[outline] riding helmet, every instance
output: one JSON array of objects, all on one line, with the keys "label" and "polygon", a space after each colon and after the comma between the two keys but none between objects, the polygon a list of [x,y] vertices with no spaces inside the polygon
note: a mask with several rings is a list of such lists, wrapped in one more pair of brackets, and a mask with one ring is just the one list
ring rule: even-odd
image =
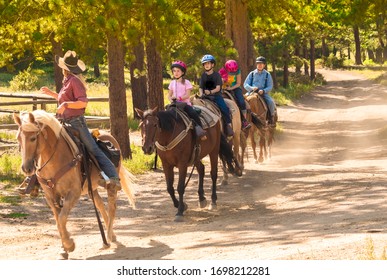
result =
[{"label": "riding helmet", "polygon": [[211,54],[207,54],[203,56],[201,60],[202,65],[207,62],[211,62],[215,64],[216,62],[214,56],[210,55]]},{"label": "riding helmet", "polygon": [[225,69],[231,74],[235,74],[237,73],[239,68],[237,62],[234,60],[228,60],[225,64]]},{"label": "riding helmet", "polygon": [[256,63],[262,63],[266,64],[266,58],[262,56],[260,56],[256,58]]},{"label": "riding helmet", "polygon": [[186,72],[186,68],[187,68],[186,64],[182,61],[174,61],[171,66],[171,70],[176,67],[177,68],[179,68],[183,73],[184,75]]}]

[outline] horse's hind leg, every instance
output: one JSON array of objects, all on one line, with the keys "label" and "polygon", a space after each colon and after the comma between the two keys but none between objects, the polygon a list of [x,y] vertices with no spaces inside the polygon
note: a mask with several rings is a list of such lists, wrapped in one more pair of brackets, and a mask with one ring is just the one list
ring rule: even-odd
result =
[{"label": "horse's hind leg", "polygon": [[217,203],[216,205],[217,197],[216,188],[217,188],[216,184],[217,182],[218,162],[218,152],[216,153],[212,152],[209,156],[210,156],[211,170],[210,172],[212,181],[212,192],[211,199],[212,201],[210,207],[209,205],[209,210],[213,210],[217,208]]},{"label": "horse's hind leg", "polygon": [[[116,240],[116,237],[113,231],[113,226],[109,232],[110,215],[107,214],[104,203],[102,199],[99,194],[98,190],[96,188],[94,191],[93,189],[93,194],[94,200],[96,207],[102,216],[103,219],[107,229],[107,233],[108,243],[117,241]],[[107,245],[103,244],[103,248],[107,247],[105,246]],[[108,206],[109,204],[109,199],[108,200]],[[109,198],[109,193],[108,192],[108,196]]]},{"label": "horse's hind leg", "polygon": [[116,241],[116,237],[113,231],[113,227],[116,214],[116,210],[117,206],[116,207],[117,195],[117,190],[114,188],[108,188],[108,217],[107,230],[107,234],[108,242],[112,241]]},{"label": "horse's hind leg", "polygon": [[204,181],[205,167],[201,161],[197,161],[199,162],[195,165],[198,172],[199,178],[198,187],[199,205],[200,208],[203,208],[207,206],[207,201],[205,196],[204,195],[204,187],[203,189]]}]

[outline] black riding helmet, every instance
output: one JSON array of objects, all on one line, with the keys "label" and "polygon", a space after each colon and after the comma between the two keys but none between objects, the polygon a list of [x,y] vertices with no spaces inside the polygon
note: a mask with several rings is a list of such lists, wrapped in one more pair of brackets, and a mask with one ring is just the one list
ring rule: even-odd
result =
[{"label": "black riding helmet", "polygon": [[256,63],[262,63],[266,64],[266,58],[262,56],[260,56],[256,58]]}]

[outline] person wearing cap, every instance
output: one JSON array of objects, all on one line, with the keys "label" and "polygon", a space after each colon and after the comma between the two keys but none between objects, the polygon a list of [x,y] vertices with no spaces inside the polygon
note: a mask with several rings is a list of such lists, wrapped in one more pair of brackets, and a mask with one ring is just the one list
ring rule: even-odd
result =
[{"label": "person wearing cap", "polygon": [[119,190],[121,189],[121,187],[118,174],[114,165],[98,146],[87,126],[84,115],[88,100],[86,92],[86,85],[81,75],[86,69],[85,63],[78,58],[76,52],[68,50],[63,57],[55,56],[55,61],[62,70],[64,76],[61,90],[57,93],[44,86],[40,89],[41,93],[48,95],[58,100],[57,117],[61,119],[66,123],[69,124],[79,132],[79,136],[89,153],[94,155],[100,167],[109,180],[100,179],[99,183],[101,186],[105,186]]},{"label": "person wearing cap", "polygon": [[223,87],[228,91],[233,94],[235,100],[241,112],[242,122],[242,129],[248,129],[252,125],[246,120],[247,112],[245,100],[243,96],[241,85],[241,71],[236,61],[234,60],[228,60],[224,65],[219,71],[219,72],[222,77],[223,83]]},{"label": "person wearing cap", "polygon": [[267,105],[270,114],[269,123],[270,125],[275,126],[275,102],[269,94],[273,87],[273,82],[271,74],[265,69],[266,61],[265,57],[259,56],[256,60],[257,68],[249,73],[244,82],[244,87],[247,91],[246,95],[248,96],[252,94],[257,93],[262,97]]},{"label": "person wearing cap", "polygon": [[226,136],[233,136],[234,134],[232,129],[230,112],[223,98],[221,93],[222,85],[223,84],[221,75],[217,72],[213,70],[216,63],[215,59],[212,55],[208,54],[202,57],[201,62],[204,69],[205,70],[201,76],[199,87],[199,93],[202,98],[206,98],[216,103],[220,110],[222,114],[225,124],[225,132]]},{"label": "person wearing cap", "polygon": [[202,128],[202,124],[198,114],[192,107],[190,99],[191,90],[193,87],[189,80],[185,79],[184,76],[186,73],[187,65],[182,61],[174,61],[171,66],[172,73],[173,75],[173,79],[169,85],[169,91],[168,98],[170,102],[175,103],[180,103],[175,107],[181,108],[185,111],[190,118],[194,121],[195,125],[195,132],[198,138],[199,138],[203,141],[207,139],[206,135],[206,131]]}]

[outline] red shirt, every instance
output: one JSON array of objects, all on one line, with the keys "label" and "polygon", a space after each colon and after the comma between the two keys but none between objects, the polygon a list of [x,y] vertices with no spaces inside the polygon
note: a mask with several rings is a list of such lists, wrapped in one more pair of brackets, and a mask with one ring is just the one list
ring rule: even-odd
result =
[{"label": "red shirt", "polygon": [[[79,100],[81,101],[88,102],[86,91],[86,89],[82,81],[78,78],[70,74],[64,79],[62,87],[58,95],[58,101],[61,105],[63,102],[72,101],[74,102]],[[81,109],[74,109],[66,108],[62,116],[65,120],[66,119],[83,115],[85,111],[85,108]]]}]

